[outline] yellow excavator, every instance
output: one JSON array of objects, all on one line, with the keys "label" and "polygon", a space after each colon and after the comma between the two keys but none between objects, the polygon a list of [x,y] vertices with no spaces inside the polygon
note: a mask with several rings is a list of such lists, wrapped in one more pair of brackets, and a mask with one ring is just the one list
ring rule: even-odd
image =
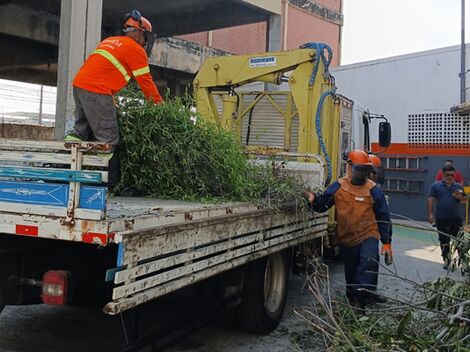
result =
[{"label": "yellow excavator", "polygon": [[[385,122],[381,122],[379,128],[379,144],[386,148],[390,143],[391,130],[390,125],[383,116],[372,114],[354,107],[353,101],[337,93],[334,77],[329,72],[332,52],[328,45],[321,43],[308,43],[295,50],[247,55],[217,57],[209,58],[202,66],[193,83],[197,110],[203,116],[220,124],[223,128],[235,132],[239,137],[240,142],[248,152],[259,155],[273,155],[293,159],[297,162],[294,168],[301,173],[312,173],[313,169],[304,166],[319,165],[323,173],[320,178],[324,187],[341,175],[345,167],[345,162],[341,156],[345,151],[360,148],[370,151],[369,124],[372,117],[384,118]],[[330,213],[331,230],[335,227],[334,214]]]},{"label": "yellow excavator", "polygon": [[[324,52],[330,49],[325,45],[317,44],[290,51],[266,53],[255,55],[216,57],[208,59],[202,66],[194,81],[195,96],[198,112],[209,119],[215,120],[226,129],[235,131],[240,135],[241,141],[249,150],[311,154],[323,154],[329,171],[329,179],[334,178],[338,174],[340,123],[340,108],[341,100],[335,94],[334,78],[328,72],[329,60]],[[288,83],[289,89],[283,91],[275,90],[247,91],[241,92],[236,89],[254,82],[278,85]],[[326,117],[317,122],[317,109],[323,110]],[[258,121],[265,123],[264,136],[260,126],[256,132],[256,125]],[[270,135],[269,129],[278,128],[275,135]],[[264,113],[260,120],[254,112]],[[276,140],[276,136],[282,140]]]}]

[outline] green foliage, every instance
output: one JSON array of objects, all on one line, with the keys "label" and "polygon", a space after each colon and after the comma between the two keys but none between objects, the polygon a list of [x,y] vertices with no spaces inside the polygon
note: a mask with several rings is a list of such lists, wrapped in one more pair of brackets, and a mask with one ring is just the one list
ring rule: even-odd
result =
[{"label": "green foliage", "polygon": [[470,227],[465,225],[457,237],[452,240],[453,267],[460,265],[462,276],[461,280],[452,278],[445,273],[435,280],[422,284],[400,276],[391,272],[387,275],[396,277],[398,283],[403,280],[402,284],[412,285],[413,291],[403,296],[390,296],[387,305],[368,305],[366,310],[351,305],[341,296],[332,307],[324,303],[332,299],[323,299],[322,292],[331,292],[321,287],[329,285],[328,276],[321,276],[321,268],[316,270],[313,278],[309,278],[310,290],[317,303],[315,313],[306,314],[314,330],[323,334],[325,341],[325,350],[337,352],[356,351],[369,351],[373,352],[384,351],[455,351],[470,352],[470,277],[469,273]]},{"label": "green foliage", "polygon": [[462,275],[470,276],[470,225],[465,225],[461,230],[458,235],[456,239],[452,239],[450,245],[450,257],[452,258],[451,263],[451,270],[453,271],[460,267]]},{"label": "green foliage", "polygon": [[158,198],[168,198],[207,201],[225,200],[238,201],[258,200],[263,199],[270,201],[274,199],[279,202],[288,201],[301,196],[301,188],[295,180],[282,172],[282,165],[264,167],[252,165],[237,142],[234,134],[224,131],[215,124],[196,115],[190,108],[192,101],[187,98],[177,98],[169,99],[163,104],[155,105],[146,101],[137,89],[131,88],[121,92],[118,105],[120,135],[121,181],[117,189],[122,190],[133,186],[140,195]]},{"label": "green foliage", "polygon": [[[465,337],[470,335],[470,326],[466,320],[470,315],[470,280],[457,281],[449,277],[441,277],[434,281],[424,284],[420,291],[415,297],[422,297],[424,305],[413,305],[413,303],[382,311],[368,310],[367,316],[361,316],[347,304],[338,305],[334,314],[351,342],[358,350],[373,351],[451,351],[470,351],[470,342]],[[343,336],[337,336],[331,344],[331,351],[348,351],[352,350],[344,343]],[[463,313],[452,319],[457,314],[460,304],[464,307]],[[437,337],[444,331],[441,338]]]}]

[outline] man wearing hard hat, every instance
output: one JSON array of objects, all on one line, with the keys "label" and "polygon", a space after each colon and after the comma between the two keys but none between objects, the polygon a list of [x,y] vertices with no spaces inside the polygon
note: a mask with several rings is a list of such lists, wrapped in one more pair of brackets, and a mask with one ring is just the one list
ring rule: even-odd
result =
[{"label": "man wearing hard hat", "polygon": [[360,305],[363,310],[368,303],[375,302],[382,303],[386,301],[385,297],[376,293],[379,262],[379,239],[382,243],[382,253],[391,256],[391,226],[389,209],[383,193],[379,187],[372,181],[368,177],[372,167],[369,157],[363,150],[352,150],[347,157],[347,169],[346,176],[341,178],[329,186],[323,194],[309,193],[309,200],[313,210],[323,212],[335,205],[337,228],[337,240],[344,263],[346,283],[346,294],[351,303]]},{"label": "man wearing hard hat", "polygon": [[[124,17],[123,31],[124,35],[105,38],[89,56],[76,75],[73,81],[73,93],[76,106],[76,110],[74,130],[65,137],[65,141],[96,141],[108,143],[113,151],[119,140],[119,133],[113,96],[127,85],[130,79],[134,78],[148,100],[158,104],[163,101],[150,73],[148,58],[152,49],[155,36],[152,32],[152,24],[136,10],[133,10]],[[109,163],[109,175],[108,188],[113,189],[119,179],[119,160],[117,155],[113,155]]]}]

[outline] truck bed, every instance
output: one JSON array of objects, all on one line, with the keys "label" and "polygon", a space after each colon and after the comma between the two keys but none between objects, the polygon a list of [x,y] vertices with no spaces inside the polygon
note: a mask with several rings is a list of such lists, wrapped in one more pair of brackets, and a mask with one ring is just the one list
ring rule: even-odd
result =
[{"label": "truck bed", "polygon": [[229,202],[210,204],[205,203],[174,200],[166,200],[136,197],[113,197],[109,199],[107,210],[107,215],[104,221],[109,228],[109,232],[118,233],[123,231],[138,230],[142,230],[153,227],[179,223],[187,221],[213,218],[231,214],[244,214],[256,211],[262,208],[261,206],[253,203],[239,203]]},{"label": "truck bed", "polygon": [[[76,260],[81,260],[83,251],[93,251],[99,259],[102,252],[111,256],[104,269],[104,280],[112,285],[112,295],[104,309],[107,314],[116,314],[186,286],[243,265],[257,259],[326,235],[328,216],[299,210],[294,207],[275,208],[253,203],[229,203],[207,204],[174,200],[164,200],[145,198],[109,197],[105,185],[108,175],[104,169],[110,159],[99,154],[105,145],[85,142],[68,145],[60,142],[37,142],[0,140],[0,161],[15,162],[16,166],[6,164],[0,167],[0,232],[6,241],[13,239],[13,235],[60,240],[53,243],[73,252]],[[302,164],[295,162],[292,170],[317,186],[323,183],[323,169],[321,164]],[[49,267],[54,267],[53,254],[36,253],[36,260],[47,262]],[[34,248],[38,241],[24,239]],[[63,164],[70,165],[70,168],[58,167]],[[95,263],[87,263],[92,269]]]},{"label": "truck bed", "polygon": [[107,211],[107,219],[110,220],[126,217],[136,217],[148,215],[155,215],[177,211],[189,211],[193,209],[206,208],[212,208],[218,204],[206,204],[198,202],[192,202],[177,200],[167,200],[138,197],[111,197],[108,202]]},{"label": "truck bed", "polygon": [[[110,278],[116,286],[113,291],[112,300],[104,309],[107,314],[116,314],[180,288],[239,266],[262,257],[311,240],[326,235],[328,215],[299,211],[293,208],[275,209],[248,204],[236,204],[226,203],[212,206],[180,202],[157,202],[148,202],[147,215],[135,216],[133,226],[139,228],[116,234],[115,239],[119,247],[116,271],[110,271]],[[121,219],[112,219],[112,227],[120,224]],[[130,211],[142,211],[141,205],[136,204],[136,209]],[[160,205],[160,210],[150,206]],[[157,213],[149,216],[148,211]]]}]

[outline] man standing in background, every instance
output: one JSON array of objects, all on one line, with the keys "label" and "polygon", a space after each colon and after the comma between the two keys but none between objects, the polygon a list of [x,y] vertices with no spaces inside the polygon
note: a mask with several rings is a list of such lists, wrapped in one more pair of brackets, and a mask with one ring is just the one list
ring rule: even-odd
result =
[{"label": "man standing in background", "polygon": [[[464,182],[464,180],[462,174],[457,170],[455,170],[455,175],[454,180],[457,184],[458,183],[463,186]],[[442,169],[439,169],[435,177],[435,180],[436,182],[444,180],[443,179],[443,174]],[[445,161],[443,166],[452,166],[453,168],[453,160],[449,160],[451,159]]]},{"label": "man standing in background", "polygon": [[447,270],[450,262],[449,251],[450,236],[457,237],[462,226],[462,220],[460,214],[459,204],[467,199],[460,183],[455,182],[455,168],[451,165],[444,165],[442,169],[443,180],[433,183],[429,192],[428,203],[428,220],[431,224],[435,224],[439,233],[439,240],[444,264],[443,268]]}]

